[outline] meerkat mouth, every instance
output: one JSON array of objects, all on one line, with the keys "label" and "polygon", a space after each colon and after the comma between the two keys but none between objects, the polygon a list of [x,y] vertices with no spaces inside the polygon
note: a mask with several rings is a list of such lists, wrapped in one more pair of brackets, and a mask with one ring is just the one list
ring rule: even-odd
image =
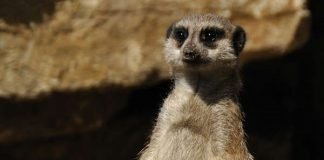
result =
[{"label": "meerkat mouth", "polygon": [[199,58],[197,59],[192,59],[190,60],[186,59],[182,59],[183,62],[186,67],[192,67],[203,66],[207,66],[210,62],[210,61],[206,59]]}]

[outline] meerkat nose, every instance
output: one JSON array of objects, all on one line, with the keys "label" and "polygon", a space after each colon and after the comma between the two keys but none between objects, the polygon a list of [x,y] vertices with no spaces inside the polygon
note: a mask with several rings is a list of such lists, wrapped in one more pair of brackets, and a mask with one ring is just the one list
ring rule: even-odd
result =
[{"label": "meerkat nose", "polygon": [[198,52],[194,51],[186,51],[188,52],[184,52],[183,57],[183,61],[186,62],[192,62],[196,61],[200,59],[200,54]]}]

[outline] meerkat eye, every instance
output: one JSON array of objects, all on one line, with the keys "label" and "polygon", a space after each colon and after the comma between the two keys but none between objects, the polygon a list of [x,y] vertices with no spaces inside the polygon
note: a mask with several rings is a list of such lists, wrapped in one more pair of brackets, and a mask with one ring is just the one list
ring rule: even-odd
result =
[{"label": "meerkat eye", "polygon": [[180,28],[175,28],[174,31],[174,37],[178,42],[182,43],[187,39],[188,35],[188,30],[182,27]]},{"label": "meerkat eye", "polygon": [[202,42],[209,43],[215,42],[217,40],[223,37],[224,37],[225,32],[223,32],[225,31],[217,28],[208,28],[204,30],[201,33],[200,38]]}]

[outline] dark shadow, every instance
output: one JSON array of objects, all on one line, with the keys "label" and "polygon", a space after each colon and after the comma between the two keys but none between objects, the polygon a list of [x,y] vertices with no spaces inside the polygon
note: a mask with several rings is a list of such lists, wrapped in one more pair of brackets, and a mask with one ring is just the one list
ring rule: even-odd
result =
[{"label": "dark shadow", "polygon": [[301,48],[293,53],[279,59],[275,59],[249,64],[243,68],[244,89],[241,98],[242,105],[246,114],[246,128],[249,138],[249,144],[252,152],[256,159],[265,160],[279,159],[306,160],[317,160],[324,159],[323,149],[324,121],[324,74],[323,70],[324,66],[324,48],[323,44],[324,24],[322,11],[323,1],[309,1],[309,7],[312,13],[312,23],[311,34],[308,42]]},{"label": "dark shadow", "polygon": [[298,53],[300,54],[299,61],[300,80],[301,84],[298,90],[299,96],[297,100],[298,104],[295,112],[294,121],[295,122],[293,140],[293,160],[319,160],[324,159],[324,148],[323,144],[324,126],[323,124],[324,120],[324,74],[323,70],[324,66],[324,47],[323,43],[324,39],[324,22],[323,20],[324,16],[323,11],[324,1],[309,1],[309,8],[312,13],[312,31],[308,42]]},{"label": "dark shadow", "polygon": [[61,0],[0,0],[0,19],[2,19],[9,24],[17,25],[18,24],[24,24],[28,25],[31,22],[37,23],[41,23],[43,21],[43,17],[46,15],[53,15],[53,14],[55,10],[55,3]]},{"label": "dark shadow", "polygon": [[63,92],[57,91],[50,94],[40,96],[36,99],[27,99],[22,100],[13,97],[9,98],[0,98],[0,130],[6,135],[0,135],[0,140],[2,144],[8,143],[11,144],[23,141],[34,140],[65,134],[72,134],[89,130],[96,128],[96,123],[103,123],[109,119],[113,118],[114,114],[123,108],[116,108],[125,104],[129,90],[119,86],[108,86],[103,88],[91,88],[74,91],[65,91]]},{"label": "dark shadow", "polygon": [[274,159],[281,160],[285,159],[289,160],[291,156],[291,138],[293,125],[293,112],[297,107],[298,89],[300,82],[298,68],[298,64],[296,55],[292,55],[292,57],[286,57],[282,59],[276,59],[253,63],[247,65],[242,69],[243,73],[243,89],[241,95],[241,102],[246,116],[245,121],[245,127],[248,137],[249,146],[253,156],[258,160],[269,160]]},{"label": "dark shadow", "polygon": [[[149,136],[154,125],[154,121],[162,104],[163,100],[168,94],[171,89],[172,81],[165,81],[159,84],[150,87],[136,88],[131,92],[125,108],[113,114],[102,127],[88,132],[70,134],[47,137],[38,137],[13,143],[4,144],[0,144],[0,159],[13,160],[23,159],[28,160],[38,159],[69,160],[75,159],[82,160],[90,160],[94,159],[99,160],[111,159],[118,160],[127,160],[136,159],[137,155],[143,147]],[[27,126],[33,123],[50,123],[44,127],[50,127],[53,131],[62,129],[64,126],[74,114],[79,112],[83,113],[85,120],[91,122],[96,118],[104,119],[109,114],[111,101],[119,98],[124,91],[130,91],[120,87],[97,88],[67,92],[56,92],[34,100],[26,100],[0,99],[0,127],[4,125],[15,127],[15,124],[23,124]],[[36,129],[30,128],[29,133],[39,134]],[[80,103],[82,104],[84,110],[79,110]],[[62,121],[55,121],[64,119]]]}]

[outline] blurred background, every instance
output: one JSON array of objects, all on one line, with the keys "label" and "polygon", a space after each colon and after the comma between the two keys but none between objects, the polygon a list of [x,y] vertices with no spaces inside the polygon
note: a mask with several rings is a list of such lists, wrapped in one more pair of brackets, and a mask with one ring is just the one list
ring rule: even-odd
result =
[{"label": "blurred background", "polygon": [[319,0],[239,0],[235,1],[223,0],[204,0],[200,1],[184,0],[122,0],[118,1],[108,0],[0,0],[0,160],[37,160],[41,159],[60,160],[129,160],[136,159],[138,153],[147,141],[162,102],[172,87],[169,70],[163,58],[163,44],[166,28],[174,21],[189,13],[214,13],[230,18],[235,24],[239,24],[247,31],[248,41],[245,49],[241,56],[242,76],[244,84],[240,99],[246,119],[244,123],[249,147],[256,160],[324,160],[323,144],[324,128],[324,75],[322,70],[324,66],[324,16],[321,12],[324,2]]}]

